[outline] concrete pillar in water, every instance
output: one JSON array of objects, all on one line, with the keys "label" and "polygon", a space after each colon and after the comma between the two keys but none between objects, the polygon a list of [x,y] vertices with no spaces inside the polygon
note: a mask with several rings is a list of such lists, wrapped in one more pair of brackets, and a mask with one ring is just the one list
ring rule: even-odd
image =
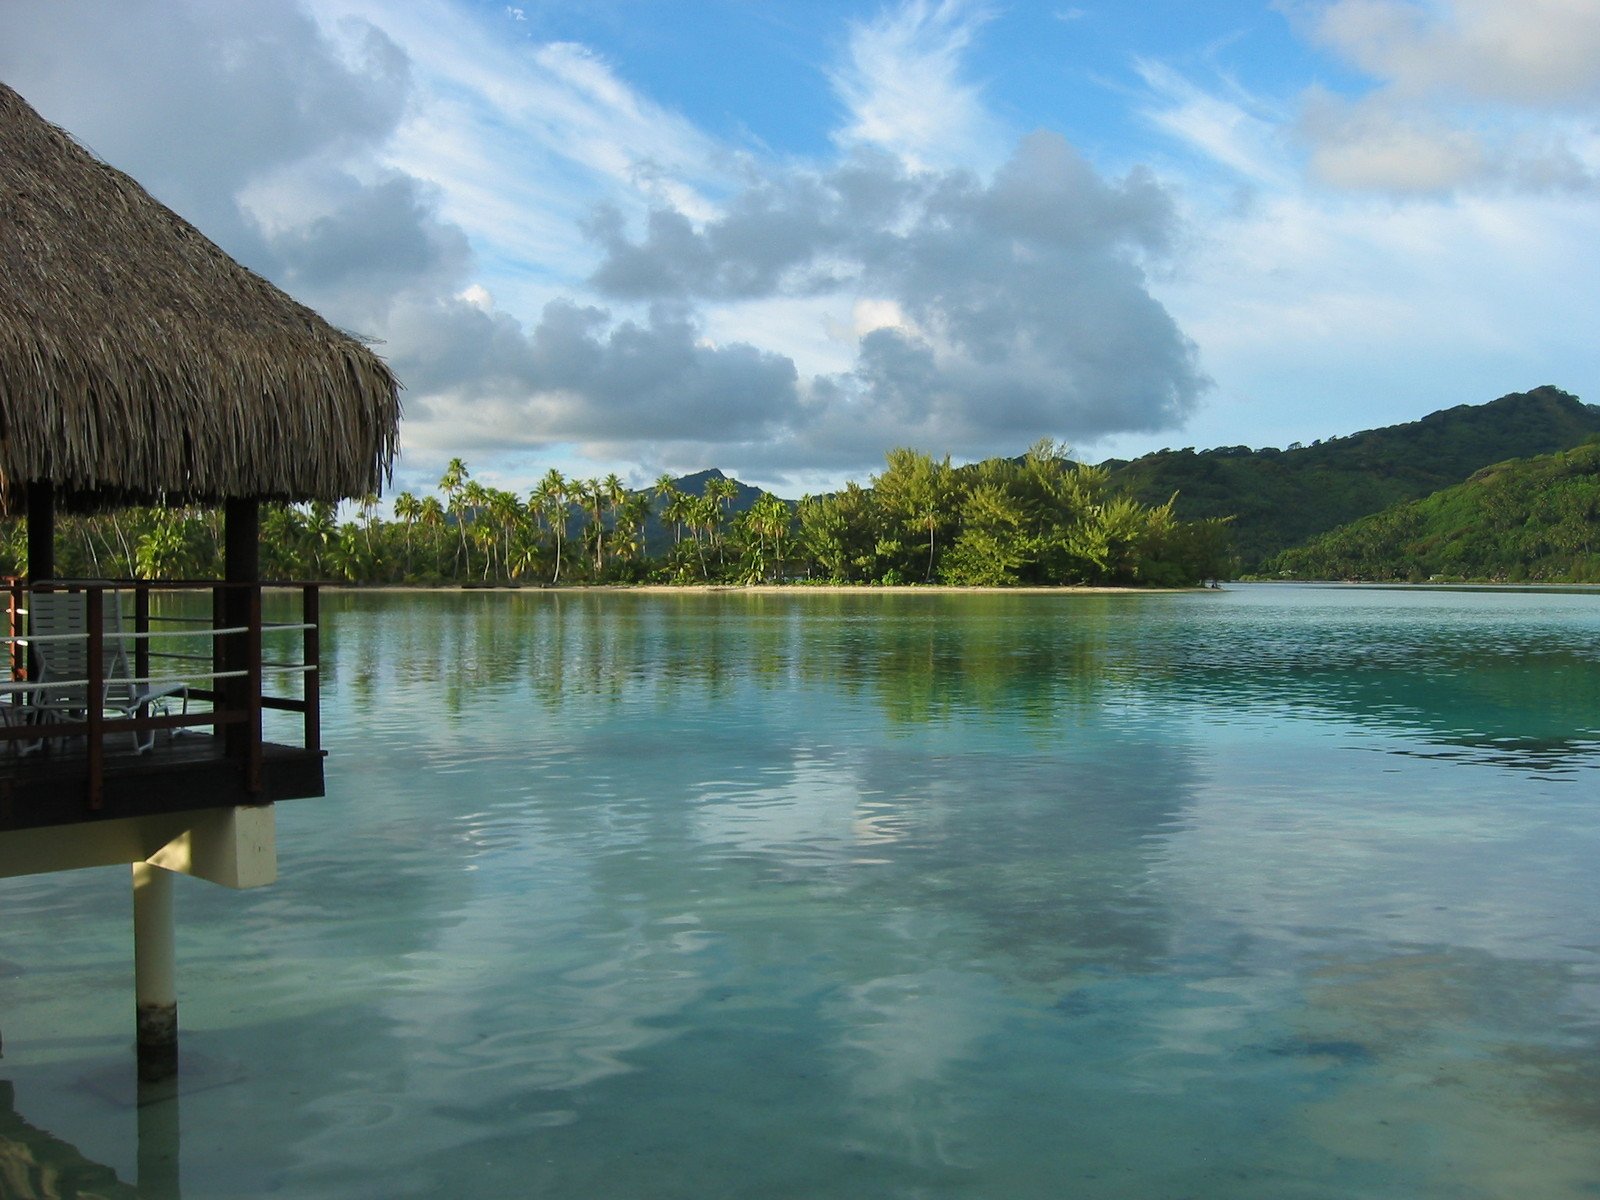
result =
[{"label": "concrete pillar in water", "polygon": [[179,1079],[174,1077],[159,1081],[140,1081],[137,1093],[137,1188],[139,1196],[162,1200],[181,1200],[180,1141],[180,1102]]},{"label": "concrete pillar in water", "polygon": [[137,1017],[137,1058],[140,1078],[149,1082],[176,1075],[178,1065],[176,971],[173,908],[173,874],[148,862],[135,862],[132,866],[134,901],[135,969]]}]

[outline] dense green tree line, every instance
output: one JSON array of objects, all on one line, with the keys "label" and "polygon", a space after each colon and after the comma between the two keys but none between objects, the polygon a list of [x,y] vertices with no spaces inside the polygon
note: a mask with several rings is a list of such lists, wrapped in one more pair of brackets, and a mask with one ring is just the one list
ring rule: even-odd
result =
[{"label": "dense green tree line", "polygon": [[1600,438],[1567,452],[1505,462],[1481,470],[1464,483],[1419,500],[1394,506],[1266,560],[1262,575],[1304,579],[1545,581],[1550,582],[1600,582]]},{"label": "dense green tree line", "polygon": [[[647,491],[629,492],[617,476],[572,480],[551,469],[526,496],[483,485],[459,458],[451,461],[433,495],[399,493],[390,520],[379,516],[377,496],[365,497],[346,521],[329,504],[266,505],[261,515],[262,571],[267,578],[314,578],[369,583],[746,583],[792,581],[872,583],[1185,585],[1227,575],[1229,557],[1224,521],[1178,522],[1171,502],[1149,506],[1113,492],[1103,469],[1075,463],[1054,442],[1041,441],[1020,461],[992,460],[959,469],[915,450],[896,449],[867,489],[852,483],[840,493],[791,503],[765,493],[739,508],[740,484],[712,476],[694,493],[665,476]],[[84,577],[203,578],[218,574],[223,526],[215,510],[147,508],[62,520],[57,537],[57,574]],[[1,565],[14,573],[25,569],[26,537],[21,522],[11,522],[0,541]]]},{"label": "dense green tree line", "polygon": [[1112,490],[1105,469],[1072,462],[1061,446],[1045,439],[1019,460],[993,459],[959,469],[907,448],[890,452],[885,472],[874,478],[871,490],[852,485],[832,496],[801,501],[798,539],[821,577],[842,582],[939,583],[984,586],[1055,584],[1183,585],[1228,575],[1229,543],[1226,521],[1178,522],[1171,502],[1148,506]]},{"label": "dense green tree line", "polygon": [[1177,515],[1185,520],[1233,514],[1235,543],[1247,571],[1264,559],[1320,534],[1405,501],[1416,500],[1467,479],[1474,472],[1498,462],[1570,449],[1600,431],[1600,409],[1556,388],[1542,387],[1479,405],[1459,405],[1411,422],[1281,449],[1238,446],[1208,450],[1164,450],[1130,462],[1108,462],[1114,486],[1151,504],[1178,493]]}]

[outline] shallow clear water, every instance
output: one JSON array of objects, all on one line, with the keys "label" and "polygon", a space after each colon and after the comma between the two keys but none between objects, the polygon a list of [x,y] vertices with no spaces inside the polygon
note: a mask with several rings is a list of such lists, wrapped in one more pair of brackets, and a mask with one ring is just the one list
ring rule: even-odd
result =
[{"label": "shallow clear water", "polygon": [[1600,595],[1241,587],[1219,593],[1146,596],[350,594],[326,598],[328,797],[279,806],[280,883],[240,894],[183,878],[177,887],[185,1085],[179,1098],[133,1105],[130,906],[126,868],[0,882],[0,1075],[15,1091],[0,1137],[54,1136],[158,1197],[525,1197],[1584,1197],[1600,1184]]}]

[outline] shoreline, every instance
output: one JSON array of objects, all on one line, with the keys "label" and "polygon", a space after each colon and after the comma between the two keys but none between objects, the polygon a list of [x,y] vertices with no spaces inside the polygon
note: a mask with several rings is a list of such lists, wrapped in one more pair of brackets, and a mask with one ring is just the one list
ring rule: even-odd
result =
[{"label": "shoreline", "polygon": [[916,595],[953,594],[1014,595],[1147,595],[1218,591],[1202,586],[1154,588],[1117,587],[1102,585],[1032,585],[1011,587],[993,586],[832,584],[674,584],[484,585],[444,584],[440,585],[323,583],[318,586],[324,591],[351,592],[436,593],[642,594],[655,595],[688,594],[799,595],[809,594]]}]

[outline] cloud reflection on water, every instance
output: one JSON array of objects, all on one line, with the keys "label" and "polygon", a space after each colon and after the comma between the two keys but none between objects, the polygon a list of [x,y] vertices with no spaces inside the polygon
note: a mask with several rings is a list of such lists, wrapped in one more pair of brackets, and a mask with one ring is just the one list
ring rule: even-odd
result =
[{"label": "cloud reflection on water", "polygon": [[[1505,629],[1466,613],[1443,634],[1419,634],[1409,600],[1272,599],[1248,591],[1224,596],[331,595],[328,599],[330,797],[282,812],[283,882],[259,895],[184,891],[186,1016],[236,1058],[272,1066],[185,1120],[241,1141],[239,1177],[312,1198],[370,1194],[375,1171],[392,1194],[649,1194],[650,1188],[878,1194],[1282,1196],[1298,1188],[1439,1194],[1469,1179],[1451,1156],[1489,1173],[1528,1161],[1507,1139],[1542,1136],[1554,1195],[1578,1194],[1593,1130],[1559,1063],[1595,1054],[1594,838],[1574,816],[1579,788],[1530,786],[1532,758],[1501,765],[1484,749],[1515,730],[1547,737],[1563,772],[1593,770],[1583,734],[1596,620],[1560,603],[1516,607]],[[84,989],[105,991],[73,957],[97,911],[58,886],[16,882],[41,933],[7,956],[45,963]],[[30,1028],[44,1021],[42,983],[22,997]],[[1420,756],[1454,746],[1470,753],[1452,764]],[[201,1153],[199,1179],[226,1173]],[[1411,1152],[1431,1137],[1446,1159]]]}]

